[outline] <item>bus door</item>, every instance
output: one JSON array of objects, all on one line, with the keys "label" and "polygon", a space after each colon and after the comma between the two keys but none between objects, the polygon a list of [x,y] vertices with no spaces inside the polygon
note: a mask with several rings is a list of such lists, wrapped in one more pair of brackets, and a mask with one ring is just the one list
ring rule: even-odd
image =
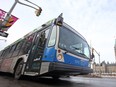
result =
[{"label": "bus door", "polygon": [[41,62],[44,52],[44,50],[47,38],[49,29],[48,30],[41,32],[37,33],[35,36],[35,38],[31,48],[27,62],[27,64],[25,70],[27,72],[38,72],[39,74],[41,63]]}]

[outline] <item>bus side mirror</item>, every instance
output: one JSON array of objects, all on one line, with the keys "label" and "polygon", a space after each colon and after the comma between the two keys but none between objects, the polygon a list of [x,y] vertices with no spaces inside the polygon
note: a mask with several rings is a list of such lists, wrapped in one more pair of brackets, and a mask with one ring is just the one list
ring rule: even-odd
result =
[{"label": "bus side mirror", "polygon": [[93,52],[90,57],[90,61],[92,61],[95,56]]},{"label": "bus side mirror", "polygon": [[59,25],[57,26],[62,26],[63,22],[63,18],[62,15],[64,14],[61,13],[58,17],[57,19],[56,17],[54,24]]}]

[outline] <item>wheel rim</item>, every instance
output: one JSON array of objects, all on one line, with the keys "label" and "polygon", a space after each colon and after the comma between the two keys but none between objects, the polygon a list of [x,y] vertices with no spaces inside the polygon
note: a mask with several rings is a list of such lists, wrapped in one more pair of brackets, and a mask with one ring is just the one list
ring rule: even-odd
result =
[{"label": "wheel rim", "polygon": [[16,69],[15,74],[15,78],[18,79],[20,78],[22,70],[23,65],[20,63],[19,63]]}]

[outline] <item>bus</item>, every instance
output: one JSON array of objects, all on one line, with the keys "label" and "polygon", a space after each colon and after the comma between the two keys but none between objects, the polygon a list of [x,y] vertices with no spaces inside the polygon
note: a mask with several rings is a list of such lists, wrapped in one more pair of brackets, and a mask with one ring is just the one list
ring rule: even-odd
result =
[{"label": "bus", "polygon": [[82,75],[88,74],[93,72],[93,71],[90,66],[91,60],[91,55],[90,48],[87,42],[83,36],[78,32],[70,26],[64,22],[63,23],[63,19],[62,14],[56,18],[52,20],[48,21],[48,22],[35,29],[13,43],[6,47],[2,50],[0,52],[0,71],[2,72],[6,72],[14,74],[14,78],[16,79],[20,79],[22,75],[37,76],[49,76],[55,79],[59,78],[62,76]]}]

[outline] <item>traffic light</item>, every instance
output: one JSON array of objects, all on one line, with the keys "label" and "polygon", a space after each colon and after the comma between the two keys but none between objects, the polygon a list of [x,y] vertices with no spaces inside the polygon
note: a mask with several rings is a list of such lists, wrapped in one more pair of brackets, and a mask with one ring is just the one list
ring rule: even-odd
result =
[{"label": "traffic light", "polygon": [[42,10],[39,6],[39,9],[36,9],[35,13],[37,17],[38,16],[42,13],[41,12]]},{"label": "traffic light", "polygon": [[13,22],[14,22],[13,17],[10,17],[5,25],[7,27],[11,27]]}]

